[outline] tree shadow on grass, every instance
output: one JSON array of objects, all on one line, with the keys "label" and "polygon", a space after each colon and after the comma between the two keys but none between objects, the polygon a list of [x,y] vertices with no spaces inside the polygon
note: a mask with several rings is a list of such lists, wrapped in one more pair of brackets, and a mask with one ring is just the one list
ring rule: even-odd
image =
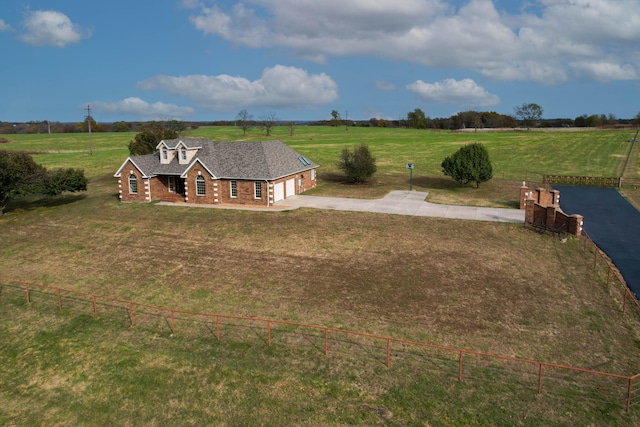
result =
[{"label": "tree shadow on grass", "polygon": [[463,185],[450,178],[439,176],[420,176],[413,178],[413,185],[419,187],[430,189],[439,189],[448,190],[469,187],[472,185]]},{"label": "tree shadow on grass", "polygon": [[3,212],[5,213],[23,210],[25,211],[29,211],[37,208],[61,206],[77,202],[86,198],[87,194],[61,194],[63,195],[56,196],[34,195],[21,197],[10,201],[5,208]]}]

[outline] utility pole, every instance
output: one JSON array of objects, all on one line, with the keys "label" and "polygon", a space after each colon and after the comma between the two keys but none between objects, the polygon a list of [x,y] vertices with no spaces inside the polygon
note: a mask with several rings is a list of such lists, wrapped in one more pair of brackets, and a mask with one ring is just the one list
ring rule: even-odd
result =
[{"label": "utility pole", "polygon": [[90,147],[90,154],[92,157],[92,151],[93,153],[92,146],[92,141],[91,122],[91,112],[90,105],[88,105],[87,108],[87,113],[88,111],[87,117],[88,129],[89,133]]}]

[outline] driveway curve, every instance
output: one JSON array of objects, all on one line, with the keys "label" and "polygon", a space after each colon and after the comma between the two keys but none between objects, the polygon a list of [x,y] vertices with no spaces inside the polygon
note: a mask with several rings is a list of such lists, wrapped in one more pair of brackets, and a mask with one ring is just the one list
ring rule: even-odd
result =
[{"label": "driveway curve", "polygon": [[390,214],[472,220],[507,222],[524,223],[525,215],[525,210],[446,205],[425,202],[428,192],[408,191],[392,191],[381,199],[360,199],[299,195],[291,196],[284,200],[277,202],[274,206],[281,209],[294,209],[302,207],[333,210],[367,212]]}]

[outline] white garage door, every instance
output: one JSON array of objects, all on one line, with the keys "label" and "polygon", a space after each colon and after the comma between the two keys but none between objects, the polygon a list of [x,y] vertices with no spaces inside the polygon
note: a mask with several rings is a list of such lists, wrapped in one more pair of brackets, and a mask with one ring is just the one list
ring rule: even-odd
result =
[{"label": "white garage door", "polygon": [[274,186],[274,202],[285,199],[284,198],[284,184],[285,183],[281,182],[280,183],[276,183]]},{"label": "white garage door", "polygon": [[291,179],[286,181],[286,197],[289,197],[295,195],[295,179]]}]

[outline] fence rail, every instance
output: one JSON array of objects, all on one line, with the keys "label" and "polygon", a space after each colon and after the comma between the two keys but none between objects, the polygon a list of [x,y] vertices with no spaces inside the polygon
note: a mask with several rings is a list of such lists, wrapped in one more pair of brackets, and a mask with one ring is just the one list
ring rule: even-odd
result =
[{"label": "fence rail", "polygon": [[582,186],[616,187],[620,187],[621,183],[621,177],[605,177],[583,176],[550,175],[546,174],[543,177],[543,184],[560,184]]},{"label": "fence rail", "polygon": [[[488,364],[496,361],[502,370],[511,365],[517,366],[539,395],[548,384],[562,383],[559,387],[580,390],[590,386],[598,396],[608,389],[618,402],[624,401],[623,407],[627,411],[640,401],[640,390],[633,385],[640,375],[628,376],[546,362],[432,344],[385,336],[318,325],[272,319],[181,310],[147,304],[116,298],[35,283],[0,278],[0,292],[3,287],[25,293],[26,303],[30,304],[35,293],[39,292],[52,298],[60,311],[67,306],[84,306],[84,311],[90,309],[94,318],[111,310],[115,310],[126,317],[131,327],[135,326],[139,317],[150,317],[156,320],[156,326],[169,328],[172,334],[176,334],[176,322],[204,322],[219,342],[222,338],[222,327],[241,326],[262,329],[263,339],[268,346],[272,346],[274,327],[292,327],[315,331],[313,337],[305,336],[305,339],[314,340],[315,345],[328,357],[331,344],[337,344],[343,339],[369,340],[379,344],[371,346],[375,351],[379,351],[381,343],[385,353],[385,365],[391,368],[392,356],[392,349],[405,348],[422,349],[431,352],[442,352],[447,355],[449,370],[454,363],[458,381],[472,374],[466,370],[474,364]],[[640,308],[635,297],[631,298],[625,293],[625,302],[630,299]],[[581,377],[581,381],[567,380],[568,377]],[[491,374],[485,381],[496,380]],[[577,394],[583,397],[589,395],[583,392]],[[589,384],[596,380],[596,384]]]}]

